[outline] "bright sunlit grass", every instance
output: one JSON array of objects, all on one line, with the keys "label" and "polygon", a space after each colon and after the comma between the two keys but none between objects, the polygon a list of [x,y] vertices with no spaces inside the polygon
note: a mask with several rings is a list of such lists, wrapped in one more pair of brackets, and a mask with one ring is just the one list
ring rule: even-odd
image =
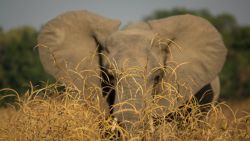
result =
[{"label": "bright sunlit grass", "polygon": [[[246,113],[238,119],[233,112],[230,112],[230,117],[226,116],[223,109],[230,109],[226,104],[219,104],[211,108],[208,115],[201,117],[199,111],[197,113],[198,105],[193,105],[190,107],[194,110],[186,116],[182,118],[175,118],[171,121],[168,121],[161,117],[155,119],[152,125],[154,130],[142,125],[146,125],[149,121],[145,121],[145,113],[149,113],[158,105],[149,105],[152,107],[147,107],[142,111],[137,111],[140,121],[134,125],[133,131],[128,131],[121,126],[112,118],[103,112],[97,101],[94,102],[85,100],[76,95],[76,91],[66,88],[65,91],[58,91],[59,84],[50,84],[41,89],[32,89],[26,93],[23,97],[18,97],[15,106],[17,108],[11,107],[1,110],[0,131],[0,140],[12,141],[13,140],[115,140],[119,139],[128,140],[200,140],[237,140],[241,141],[250,139],[250,114]],[[184,114],[180,109],[176,108],[174,112],[180,115]],[[75,96],[71,96],[73,92]]]}]

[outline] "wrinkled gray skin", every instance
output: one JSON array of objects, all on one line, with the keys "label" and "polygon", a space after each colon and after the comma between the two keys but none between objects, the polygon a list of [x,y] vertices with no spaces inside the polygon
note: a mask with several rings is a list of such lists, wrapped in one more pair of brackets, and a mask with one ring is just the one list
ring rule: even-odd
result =
[{"label": "wrinkled gray skin", "polygon": [[[166,51],[167,47],[159,48],[152,48],[150,43],[154,36],[153,32],[143,30],[135,29],[125,29],[111,35],[107,40],[106,48],[109,52],[108,55],[111,61],[111,64],[117,64],[116,66],[112,65],[106,65],[105,63],[110,64],[104,61],[104,65],[106,69],[108,69],[110,74],[115,76],[116,80],[120,80],[123,75],[117,74],[117,70],[125,71],[125,74],[129,74],[136,75],[133,77],[126,77],[126,79],[122,79],[117,85],[117,82],[114,83],[116,89],[116,93],[114,102],[115,104],[119,103],[128,102],[135,106],[136,110],[140,110],[146,105],[144,99],[152,99],[152,91],[156,84],[162,79],[164,74],[163,70],[159,70],[155,71],[151,74],[148,72],[152,72],[154,68],[161,67],[164,65],[164,61],[166,58]],[[125,112],[116,114],[117,111],[124,109],[134,109],[127,104],[123,105],[114,107],[114,114],[118,119],[120,121],[128,121],[133,123],[138,120],[138,115],[133,112]],[[148,76],[146,83],[142,75],[142,71],[136,71],[135,68],[141,68],[140,70],[146,69],[144,70],[148,73],[143,75]],[[143,93],[139,88],[145,85],[148,91]]]},{"label": "wrinkled gray skin", "polygon": [[[131,109],[142,110],[146,105],[152,103],[153,95],[162,93],[160,85],[163,82],[167,82],[176,87],[178,91],[183,97],[182,101],[177,101],[177,106],[181,106],[192,96],[197,97],[201,104],[205,104],[213,102],[217,99],[220,91],[218,75],[221,70],[224,63],[227,51],[219,34],[214,27],[205,20],[201,18],[189,15],[175,16],[159,20],[131,24],[119,31],[119,22],[115,20],[110,19],[85,11],[74,11],[62,15],[50,21],[42,30],[38,40],[38,43],[46,47],[39,48],[40,57],[45,68],[48,72],[58,79],[67,84],[75,84],[79,90],[88,94],[88,87],[95,86],[103,86],[103,95],[107,98],[107,102],[112,105],[113,115],[129,129],[131,128],[131,124],[139,120],[137,113],[125,110]],[[67,70],[76,68],[82,70],[89,69],[101,76],[106,81],[110,80],[109,83],[104,83],[88,74],[83,74],[82,78]],[[177,77],[173,77],[163,69],[154,69],[157,68],[175,68],[173,63],[179,64],[183,64],[176,69],[176,73]],[[167,39],[164,44],[158,44],[152,41],[157,34],[165,39]],[[90,55],[94,60],[79,64],[84,57]],[[158,104],[167,107],[169,103],[165,99]],[[180,53],[175,44],[170,39],[182,46]],[[211,91],[209,95],[204,95],[207,91]],[[111,85],[114,89],[105,88]],[[125,76],[126,74],[133,75],[134,77]],[[143,78],[142,72],[147,77]],[[144,71],[136,71],[136,68]],[[105,110],[105,104],[102,106]],[[91,55],[96,52],[95,56]],[[149,100],[145,102],[145,98]],[[100,97],[100,94],[96,95]]]}]

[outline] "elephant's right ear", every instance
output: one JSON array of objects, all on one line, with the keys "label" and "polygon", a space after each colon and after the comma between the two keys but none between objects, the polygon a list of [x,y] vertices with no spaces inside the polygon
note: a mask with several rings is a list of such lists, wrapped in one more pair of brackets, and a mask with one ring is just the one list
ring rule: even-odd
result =
[{"label": "elephant's right ear", "polygon": [[[39,52],[41,61],[46,71],[52,75],[56,78],[66,80],[71,82],[81,89],[83,85],[98,85],[99,83],[98,77],[100,73],[99,70],[99,59],[97,53],[98,47],[99,45],[104,46],[106,38],[112,33],[119,29],[120,21],[107,18],[85,11],[71,11],[63,14],[53,19],[46,24],[42,29],[38,38]],[[90,76],[90,74],[98,76],[95,78],[86,78]]]},{"label": "elephant's right ear", "polygon": [[[168,40],[168,44],[170,52],[167,59],[168,62],[167,65],[176,64],[171,68],[176,68],[175,73],[177,77],[175,78],[178,83],[182,85],[189,85],[193,93],[198,92],[201,88],[215,79],[215,78],[221,70],[224,64],[227,52],[220,34],[218,32],[208,21],[200,17],[189,15],[182,15],[178,16],[174,16],[159,20],[148,21],[153,31],[159,33],[163,37]],[[176,44],[180,45],[177,48]]]}]

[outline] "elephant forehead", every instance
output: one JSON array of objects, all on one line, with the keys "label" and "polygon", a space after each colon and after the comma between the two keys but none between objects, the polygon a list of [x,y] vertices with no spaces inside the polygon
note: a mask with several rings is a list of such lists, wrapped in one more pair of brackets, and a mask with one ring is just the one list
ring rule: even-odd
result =
[{"label": "elephant forehead", "polygon": [[107,40],[107,45],[110,46],[120,46],[122,45],[127,47],[128,46],[132,46],[134,45],[139,46],[145,44],[150,44],[150,41],[153,39],[154,35],[152,32],[141,30],[122,30],[124,31],[119,31],[112,34]]},{"label": "elephant forehead", "polygon": [[120,51],[116,53],[112,53],[111,57],[115,60],[118,65],[126,67],[132,66],[134,67],[138,67],[146,63],[144,63],[147,57],[147,54],[141,52],[140,50],[136,49],[132,49],[128,50]]},{"label": "elephant forehead", "polygon": [[115,61],[115,62],[120,69],[137,67],[141,67],[145,68],[146,64],[150,70],[156,63],[154,62],[159,62],[154,54],[152,49],[151,46],[151,42],[155,35],[153,32],[138,30],[130,29],[132,30],[127,30],[121,31],[114,33],[107,39],[106,46],[110,52],[109,55],[110,58]]},{"label": "elephant forehead", "polygon": [[134,73],[137,71],[144,71],[145,69],[149,71],[148,72],[157,67],[160,67],[158,62],[159,62],[152,54],[148,53],[143,53],[140,51],[136,49],[132,49],[134,50],[127,50],[116,53],[114,53],[110,56],[112,59],[111,63],[114,63],[118,70],[130,70]]}]

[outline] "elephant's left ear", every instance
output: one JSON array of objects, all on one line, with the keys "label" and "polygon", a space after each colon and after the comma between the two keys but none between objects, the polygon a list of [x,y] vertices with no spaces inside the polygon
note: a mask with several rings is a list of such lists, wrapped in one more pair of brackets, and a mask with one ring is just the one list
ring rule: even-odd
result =
[{"label": "elephant's left ear", "polygon": [[168,40],[168,42],[170,53],[167,59],[167,65],[176,64],[174,65],[179,67],[176,70],[177,81],[183,84],[188,84],[192,89],[194,93],[201,89],[205,85],[211,82],[218,74],[221,70],[224,64],[227,52],[227,50],[225,47],[221,36],[215,28],[206,20],[200,17],[189,15],[181,15],[179,16],[173,16],[165,19],[149,21],[149,23],[153,31],[159,33],[163,37]]}]

